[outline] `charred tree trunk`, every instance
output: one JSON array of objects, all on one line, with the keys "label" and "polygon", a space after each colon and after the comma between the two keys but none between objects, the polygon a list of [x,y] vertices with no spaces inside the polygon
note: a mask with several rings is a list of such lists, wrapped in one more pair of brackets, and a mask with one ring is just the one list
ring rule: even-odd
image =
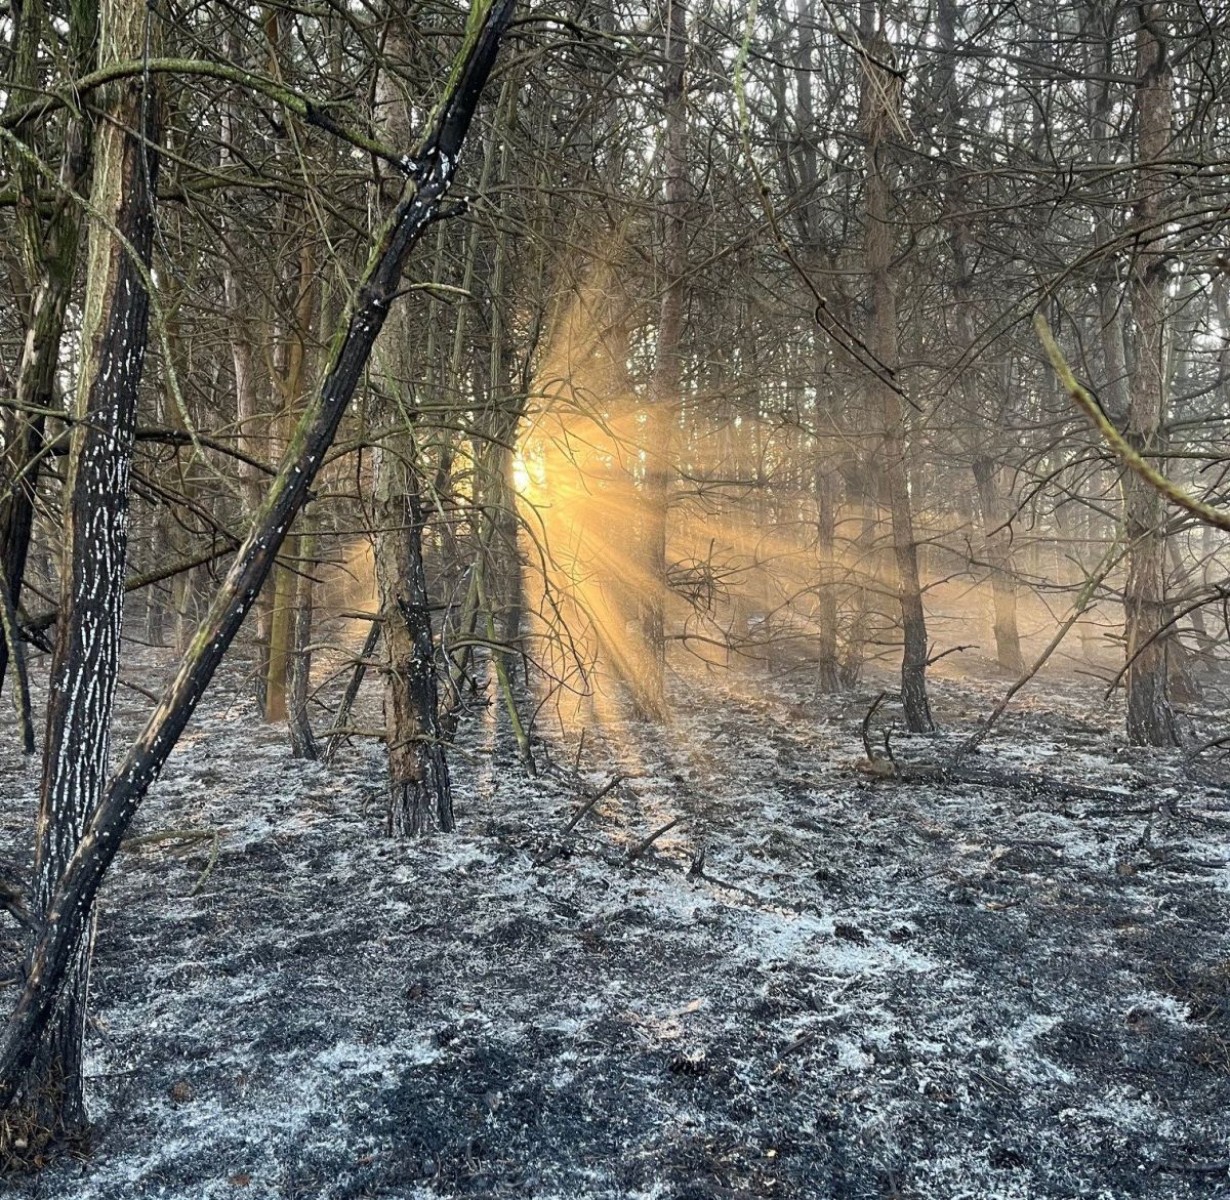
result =
[{"label": "charred tree trunk", "polygon": [[[291,427],[294,413],[300,410],[304,397],[305,381],[310,369],[307,342],[316,309],[318,286],[314,251],[310,241],[304,240],[299,252],[295,278],[296,299],[293,314],[280,349],[283,369],[275,374],[275,382],[280,395],[280,432]],[[289,691],[295,642],[299,581],[294,563],[279,563],[274,567],[266,664],[264,717],[269,723],[287,720],[290,714]],[[298,537],[294,536],[287,542],[292,554],[298,549]],[[304,219],[300,236],[308,237],[309,222]]]},{"label": "charred tree trunk", "polygon": [[[489,365],[489,438],[484,448],[488,494],[482,519],[489,527],[478,553],[487,555],[491,566],[479,576],[492,603],[491,621],[501,645],[492,649],[499,656],[506,684],[514,677],[519,656],[524,605],[516,485],[514,475],[515,449],[528,398],[524,388],[516,389],[510,382],[511,347],[503,309],[510,299],[506,293],[507,240],[501,232],[494,247],[494,267],[492,272]],[[507,178],[507,142],[500,144],[498,179]],[[508,124],[511,114],[511,102],[501,116],[501,127]],[[510,719],[515,727],[519,725],[519,714],[510,710]]]},{"label": "charred tree trunk", "polygon": [[[128,489],[137,400],[147,337],[148,300],[142,267],[148,268],[153,240],[152,190],[157,173],[158,98],[138,80],[113,88],[98,133],[91,202],[94,210],[108,215],[120,237],[97,225],[91,231],[82,334],[83,357],[69,454],[59,628],[52,665],[36,852],[35,919],[41,924],[55,921],[57,888],[84,839],[87,823],[103,798],[107,780],[110,718],[118,671],[127,549]],[[91,934],[84,921],[81,934],[65,958],[63,987],[16,1083],[19,1111],[5,1123],[13,1140],[24,1134],[25,1154],[38,1155],[42,1144],[78,1130],[85,1122],[82,1061]],[[144,6],[131,0],[107,0],[100,10],[101,62],[132,60],[143,46]]]},{"label": "charred tree trunk", "polygon": [[[825,694],[840,690],[842,682],[838,654],[838,565],[836,541],[840,482],[839,459],[845,453],[839,434],[840,398],[831,373],[832,359],[827,342],[817,334],[813,343],[815,444],[812,483],[817,515],[817,565],[818,685]],[[817,200],[819,175],[813,99],[817,54],[814,2],[803,0],[799,15],[800,60],[796,86],[797,130],[801,144],[796,156],[800,193],[808,199],[799,205],[797,217],[808,261],[819,263],[821,235],[824,215]]]},{"label": "charred tree trunk", "polygon": [[[817,504],[818,581],[817,588],[819,639],[817,672],[819,689],[825,693],[837,692],[842,687],[838,647],[838,614],[837,551],[836,542],[838,502],[837,480],[835,473],[823,463],[815,468],[813,485]],[[817,425],[822,428],[831,417],[817,397]]]},{"label": "charred tree trunk", "polygon": [[[1149,3],[1139,7],[1141,25],[1137,35],[1137,71],[1138,171],[1135,216],[1142,242],[1132,269],[1131,292],[1136,351],[1130,389],[1128,436],[1143,453],[1157,454],[1163,447],[1168,376],[1164,310],[1166,273],[1162,245],[1165,173],[1148,165],[1164,157],[1171,139],[1172,78],[1162,26],[1165,7]],[[1156,490],[1132,471],[1124,477],[1125,530],[1128,546],[1128,573],[1124,596],[1127,662],[1127,734],[1133,743],[1164,746],[1177,744],[1178,738],[1168,693],[1165,587],[1165,540],[1163,502]]]},{"label": "charred tree trunk", "polygon": [[450,782],[439,715],[434,643],[422,546],[424,515],[413,465],[413,447],[409,435],[394,430],[387,436],[381,452],[375,511],[378,530],[376,563],[387,664],[385,671],[385,719],[389,776],[387,833],[400,837],[414,836],[437,829],[450,832],[454,825]]},{"label": "charred tree trunk", "polygon": [[[308,709],[312,658],[311,651],[311,636],[314,612],[315,532],[310,527],[295,535],[295,588],[294,609],[291,624],[287,717],[293,757],[314,761],[319,758],[319,750],[313,733]],[[303,523],[308,525],[311,513],[304,515]]]},{"label": "charred tree trunk", "polygon": [[[419,472],[422,455],[411,430],[420,415],[408,378],[413,370],[415,344],[405,311],[394,317],[374,372],[387,408],[393,410],[381,435],[373,512],[375,528],[375,561],[385,659],[383,674],[385,735],[388,766],[387,833],[402,838],[453,827],[452,799],[439,706],[434,645],[423,544],[425,525]],[[387,76],[380,81],[378,94],[387,132],[403,141],[410,126],[409,108],[402,94]],[[465,317],[459,314],[447,387],[459,387]],[[405,50],[395,32],[388,47],[395,55]],[[434,362],[434,330],[429,334],[426,359]],[[443,260],[443,245],[437,244],[436,266]],[[469,249],[476,248],[472,232]]]},{"label": "charred tree trunk", "polygon": [[[264,697],[264,719],[271,724],[286,721],[288,709],[287,687],[291,645],[294,601],[296,586],[295,575],[286,563],[275,563],[265,596],[269,599],[268,616],[268,638],[265,648],[264,666],[265,676],[262,690]],[[288,549],[293,549],[295,539],[293,535],[287,542]]]},{"label": "charred tree trunk", "polygon": [[1025,668],[1017,619],[1016,584],[1008,541],[1007,516],[999,483],[997,466],[992,460],[976,457],[970,466],[977,488],[985,551],[990,568],[997,661],[1002,670],[1014,675],[1020,675]]},{"label": "charred tree trunk", "polygon": [[[971,466],[979,501],[979,514],[991,582],[997,662],[1002,670],[1016,676],[1025,671],[1017,619],[1017,592],[1013,569],[1010,534],[1006,526],[1007,512],[997,462],[985,452],[998,440],[991,399],[976,394],[977,381],[970,368],[958,367],[957,391],[962,401],[962,418],[970,423],[973,444]],[[963,107],[956,79],[956,35],[957,5],[955,0],[939,0],[938,30],[943,66],[942,89],[946,123],[944,137],[950,175],[945,184],[945,216],[953,266],[953,319],[955,359],[959,362],[969,356],[975,344],[972,291],[974,249],[969,216],[971,209],[967,189],[956,174],[956,166],[961,160],[961,138],[964,125]],[[1001,396],[1001,409],[1007,398]]]},{"label": "charred tree trunk", "polygon": [[[263,440],[257,395],[257,377],[250,330],[246,321],[240,279],[234,265],[242,253],[238,240],[243,234],[223,217],[220,226],[223,239],[231,243],[221,258],[221,283],[227,322],[235,392],[235,424],[237,448],[250,459],[265,461],[270,455],[270,450]],[[263,715],[267,705],[266,686],[272,605],[266,594],[254,605],[255,637],[258,659],[254,676],[257,701]],[[220,113],[221,137],[219,164],[222,170],[234,169],[243,160],[239,150],[240,129],[237,96],[233,90]],[[263,481],[261,472],[249,462],[241,465],[240,484],[246,513],[256,513],[261,503]],[[226,39],[225,52],[230,63],[244,62],[241,41],[237,34],[229,32]]]},{"label": "charred tree trunk", "polygon": [[4,578],[0,574],[0,629],[8,656],[8,663],[11,669],[11,692],[22,738],[24,755],[33,755],[36,745],[27,662],[17,614],[11,602],[9,589]]},{"label": "charred tree trunk", "polygon": [[867,139],[865,188],[866,228],[864,253],[872,310],[867,342],[878,363],[870,389],[882,415],[881,463],[891,520],[893,551],[903,635],[901,694],[907,728],[916,733],[933,729],[925,678],[928,645],[908,477],[905,423],[901,399],[887,374],[896,370],[898,355],[897,309],[892,269],[892,235],[890,222],[889,141],[892,131],[900,127],[900,80],[883,65],[893,62],[893,53],[882,33],[872,40],[871,54],[864,56],[863,118]]},{"label": "charred tree trunk", "polygon": [[[515,7],[515,0],[503,0],[482,11],[471,29],[431,129],[408,161],[412,169],[397,205],[374,239],[370,258],[337,337],[318,393],[307,407],[282,464],[180,668],[95,809],[90,812],[79,841],[50,898],[26,964],[25,981],[0,1040],[0,1112],[7,1121],[55,1011],[72,963],[82,953],[97,891],[146,792],[160,772],[264,581],[292,520],[302,506],[359,381],[398,289],[409,253],[439,211],[480,96]],[[114,461],[116,446],[110,442],[104,462]]]}]

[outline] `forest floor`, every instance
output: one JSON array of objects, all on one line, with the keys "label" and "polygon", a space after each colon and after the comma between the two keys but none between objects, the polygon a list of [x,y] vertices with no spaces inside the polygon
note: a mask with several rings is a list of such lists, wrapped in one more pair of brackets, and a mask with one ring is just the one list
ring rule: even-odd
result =
[{"label": "forest floor", "polygon": [[[528,778],[493,717],[468,729],[454,757],[458,832],[405,844],[382,837],[383,776],[379,747],[345,749],[332,769],[291,759],[284,730],[261,725],[235,667],[219,677],[139,819],[139,836],[171,831],[200,836],[147,840],[121,856],[103,895],[89,1033],[93,1152],[0,1184],[13,1200],[128,1200],[133,1197],[493,1197],[695,1200],[730,1197],[962,1199],[1230,1197],[1230,791],[1190,781],[1179,756],[1129,750],[1096,681],[1045,678],[1012,708],[976,760],[1122,792],[1113,803],[1001,788],[877,780],[860,771],[860,725],[878,686],[826,700],[799,683],[707,673],[697,664],[673,679],[674,725],[604,734],[539,746],[540,778]],[[939,737],[893,737],[899,758],[935,758],[990,709],[1005,685],[989,677],[935,680]],[[8,713],[0,730],[0,847],[20,855],[29,842],[38,766],[19,762]],[[624,779],[565,837],[570,815],[616,775]],[[627,853],[676,816],[684,818],[632,864]],[[116,748],[140,715],[123,693]],[[0,924],[0,957],[16,952],[14,927]],[[1224,732],[1226,712],[1207,710],[1203,723]]]}]

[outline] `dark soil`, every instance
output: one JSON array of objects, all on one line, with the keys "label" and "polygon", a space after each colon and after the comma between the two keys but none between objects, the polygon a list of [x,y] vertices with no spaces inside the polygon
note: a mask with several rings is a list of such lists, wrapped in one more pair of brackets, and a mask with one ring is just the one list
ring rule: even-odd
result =
[{"label": "dark soil", "polygon": [[[575,741],[538,745],[541,778],[528,779],[493,717],[467,730],[455,762],[459,833],[407,845],[383,838],[381,753],[352,748],[332,770],[291,759],[283,730],[260,726],[235,674],[221,680],[141,815],[142,844],[122,856],[105,893],[97,949],[90,1065],[94,1152],[0,1184],[12,1198],[293,1197],[891,1198],[1230,1197],[1230,797],[1189,780],[1178,758],[1126,749],[1094,685],[1051,681],[1011,713],[977,760],[1119,791],[1114,802],[1039,797],[1029,790],[886,781],[861,773],[859,727],[873,692],[824,701],[794,684],[698,674],[674,681],[679,718],[669,731],[634,726],[619,738],[588,729],[577,774]],[[892,738],[899,759],[935,758],[992,705],[999,684],[940,680],[934,702],[949,738]],[[38,771],[8,749],[0,763],[0,851],[19,859],[28,846]],[[584,799],[617,773],[626,777],[567,838],[560,832]],[[685,817],[631,865],[626,852],[679,815]],[[17,926],[2,924],[0,958],[17,952]]]}]

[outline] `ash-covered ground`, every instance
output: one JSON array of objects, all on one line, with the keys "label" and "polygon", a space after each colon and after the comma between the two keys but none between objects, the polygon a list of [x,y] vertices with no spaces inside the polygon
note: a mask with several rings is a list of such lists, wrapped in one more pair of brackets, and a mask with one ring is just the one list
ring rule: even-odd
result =
[{"label": "ash-covered ground", "polygon": [[[346,749],[332,769],[292,760],[284,730],[261,725],[235,668],[218,681],[150,799],[105,891],[98,936],[89,1065],[95,1145],[88,1160],[62,1158],[36,1176],[0,1180],[13,1200],[127,1200],[132,1197],[427,1197],[957,1199],[1230,1197],[1230,792],[1192,782],[1179,757],[1126,749],[1096,684],[1044,680],[1015,705],[976,760],[1122,792],[1112,803],[999,788],[882,781],[860,771],[860,725],[876,689],[824,700],[802,686],[696,669],[673,681],[676,723],[538,745],[540,778],[528,778],[493,717],[465,730],[453,759],[459,831],[408,844],[382,836],[383,770],[378,747]],[[937,758],[991,708],[1003,683],[936,680],[933,699],[944,736],[892,739],[899,759]],[[0,731],[0,846],[18,855],[29,843],[38,766],[20,763],[8,714]],[[616,774],[625,778],[565,837],[568,819]],[[677,816],[684,818],[632,864],[627,853]],[[117,749],[139,715],[126,693]],[[1,927],[0,952],[14,953],[16,929]]]}]

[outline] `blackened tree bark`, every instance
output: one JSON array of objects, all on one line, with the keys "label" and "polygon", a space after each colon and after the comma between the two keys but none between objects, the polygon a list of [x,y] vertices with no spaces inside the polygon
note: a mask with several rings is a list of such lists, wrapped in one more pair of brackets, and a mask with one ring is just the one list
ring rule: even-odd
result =
[{"label": "blackened tree bark", "polygon": [[[814,342],[814,410],[816,447],[812,484],[817,506],[817,562],[818,685],[825,694],[840,690],[841,682],[838,652],[838,591],[837,530],[840,493],[840,460],[846,452],[838,432],[841,413],[840,391],[833,381],[830,345],[817,333]],[[800,192],[806,199],[798,205],[797,219],[808,262],[819,267],[823,214],[818,199],[820,192],[813,92],[818,61],[814,0],[803,0],[799,13],[799,67],[796,84],[797,127],[801,143],[795,157]]]},{"label": "blackened tree bark", "polygon": [[[425,138],[406,159],[408,176],[398,203],[374,239],[370,258],[334,339],[320,388],[305,410],[279,470],[176,675],[81,830],[81,836],[44,909],[38,934],[27,958],[24,983],[0,1041],[0,1119],[8,1121],[15,1111],[72,967],[85,945],[96,893],[143,798],[161,770],[241,624],[271,566],[293,518],[301,508],[363,371],[398,290],[408,255],[430,223],[438,217],[473,116],[515,6],[515,0],[500,0],[476,9],[457,62]],[[104,445],[104,467],[124,448],[113,437]]]},{"label": "blackened tree bark", "polygon": [[976,455],[971,464],[979,501],[979,512],[983,530],[984,543],[991,576],[993,606],[993,631],[996,643],[997,661],[1001,669],[1015,675],[1021,674],[1025,668],[1017,617],[1017,589],[1010,545],[1011,532],[1008,526],[1008,512],[1003,489],[999,481],[1001,467],[992,459]]},{"label": "blackened tree bark", "polygon": [[376,562],[387,663],[385,670],[385,716],[389,771],[388,834],[399,837],[414,836],[436,829],[449,832],[454,825],[449,774],[444,747],[445,737],[440,723],[433,634],[422,546],[424,514],[413,464],[410,437],[394,429],[382,450],[375,509],[378,530]]},{"label": "blackened tree bark", "polygon": [[[237,448],[250,458],[256,459],[269,454],[265,425],[259,412],[257,362],[253,349],[252,332],[248,326],[240,276],[237,268],[244,232],[236,223],[223,217],[220,223],[220,232],[229,252],[221,256],[222,293],[227,319],[235,393],[235,426]],[[220,143],[219,166],[223,171],[235,169],[242,161],[241,125],[238,86],[229,91],[220,115]],[[254,619],[259,661],[254,680],[257,700],[263,714],[266,707],[265,682],[268,674],[271,604],[267,592],[255,606]],[[256,512],[260,505],[264,481],[259,470],[244,462],[240,477],[246,512]],[[225,54],[233,64],[244,63],[244,45],[232,29],[225,38]]]},{"label": "blackened tree bark", "polygon": [[[866,137],[865,208],[866,224],[864,254],[872,311],[867,343],[882,371],[894,371],[898,360],[897,308],[892,268],[892,230],[889,222],[891,137],[901,127],[899,78],[888,68],[894,58],[888,41],[881,33],[871,40],[870,53],[864,55],[863,122]],[[933,729],[926,686],[927,636],[909,487],[904,414],[898,391],[877,370],[870,382],[874,400],[878,400],[883,422],[880,454],[891,519],[893,549],[904,641],[901,694],[907,728],[916,733]]]},{"label": "blackened tree bark", "polygon": [[312,662],[311,635],[314,612],[314,587],[316,535],[311,515],[308,511],[301,519],[301,524],[307,526],[296,535],[296,584],[291,633],[292,650],[288,670],[287,691],[288,695],[287,714],[288,726],[293,757],[314,761],[319,758],[319,749],[311,725],[309,710],[311,667]]},{"label": "blackened tree bark", "polygon": [[[35,919],[50,920],[57,885],[76,852],[90,816],[102,799],[107,780],[110,718],[118,667],[127,551],[128,491],[137,397],[145,354],[149,298],[143,281],[152,249],[154,181],[157,173],[158,97],[139,80],[117,84],[105,100],[105,115],[97,131],[91,206],[96,219],[91,228],[82,334],[83,354],[69,458],[59,628],[52,665],[37,837]],[[87,925],[66,962],[66,979],[21,1080],[18,1117],[9,1124],[24,1134],[28,1153],[37,1154],[44,1143],[84,1124],[82,1054],[91,936]],[[146,7],[137,0],[108,0],[100,6],[100,60],[104,63],[131,58],[145,42]]]},{"label": "blackened tree bark", "polygon": [[[387,832],[392,836],[404,837],[453,828],[451,788],[439,711],[435,651],[423,547],[425,516],[421,499],[419,465],[421,458],[413,432],[419,413],[411,387],[407,384],[414,347],[408,316],[404,309],[393,316],[373,372],[390,408],[380,440],[374,509],[376,577],[380,596],[380,617],[386,661],[383,672],[385,733],[388,768]],[[408,138],[411,121],[408,101],[386,73],[377,88],[378,105],[385,133],[398,143]],[[449,386],[459,377],[463,317],[459,316]],[[388,44],[390,53],[398,57],[411,54],[399,31],[393,31]]]},{"label": "blackened tree bark", "polygon": [[[1170,142],[1173,81],[1163,28],[1165,7],[1156,3],[1139,5],[1136,107],[1139,169],[1134,217],[1140,241],[1130,283],[1136,350],[1130,384],[1128,438],[1143,454],[1156,455],[1165,444],[1164,426],[1168,380],[1165,311],[1166,265],[1162,250],[1165,174],[1155,164],[1165,155]],[[1125,529],[1128,545],[1128,574],[1124,596],[1127,662],[1127,734],[1136,744],[1175,745],[1177,732],[1168,694],[1165,593],[1165,535],[1162,497],[1143,479],[1131,471],[1124,477]]]},{"label": "blackened tree bark", "polygon": [[31,756],[35,751],[36,745],[27,666],[17,613],[10,599],[10,591],[6,580],[0,574],[0,630],[8,656],[8,663],[12,673],[10,690],[12,695],[21,733],[24,753]]},{"label": "blackened tree bark", "polygon": [[[281,416],[270,425],[289,429],[303,401],[307,378],[311,368],[307,342],[317,308],[319,284],[314,251],[309,235],[311,225],[304,215],[297,214],[290,220],[301,223],[301,244],[292,285],[296,299],[286,327],[276,320],[272,324],[277,329],[275,358],[274,383],[280,395],[278,406]],[[292,662],[296,646],[296,608],[299,586],[296,570],[303,567],[293,561],[300,556],[299,535],[292,533],[287,543],[289,561],[276,564],[269,586],[270,618],[264,691],[264,718],[269,722],[285,721],[290,713],[289,688]]]},{"label": "blackened tree bark", "polygon": [[[483,437],[476,447],[479,466],[477,492],[480,499],[479,538],[471,582],[474,596],[473,617],[462,617],[463,636],[471,636],[483,609],[487,637],[491,642],[491,666],[524,767],[533,775],[537,770],[526,725],[518,708],[514,685],[516,666],[521,659],[521,627],[524,611],[517,490],[514,475],[515,447],[529,397],[529,387],[512,385],[510,336],[503,310],[509,299],[505,265],[510,250],[503,229],[496,234],[490,289],[491,306],[487,404],[474,415]],[[499,141],[498,162],[492,162],[499,180],[507,178],[507,143],[504,138],[512,110],[510,86],[506,84],[499,117],[492,131],[493,143]]]}]

